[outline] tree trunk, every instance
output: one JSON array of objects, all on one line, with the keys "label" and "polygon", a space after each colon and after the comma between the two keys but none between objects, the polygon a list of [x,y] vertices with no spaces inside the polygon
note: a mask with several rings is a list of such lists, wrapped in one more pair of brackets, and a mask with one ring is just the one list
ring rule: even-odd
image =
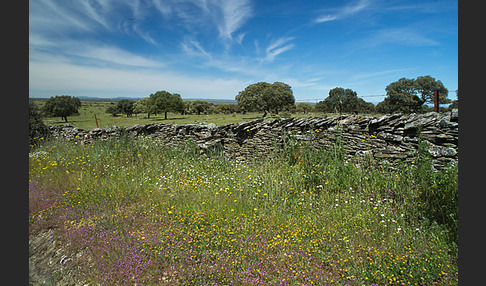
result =
[{"label": "tree trunk", "polygon": [[167,112],[165,112],[165,117],[164,115],[166,121],[167,119]]},{"label": "tree trunk", "polygon": [[267,115],[267,110],[264,110],[264,113],[262,117],[265,118]]},{"label": "tree trunk", "polygon": [[67,124],[68,122],[67,116],[62,116],[62,120],[63,118]]}]

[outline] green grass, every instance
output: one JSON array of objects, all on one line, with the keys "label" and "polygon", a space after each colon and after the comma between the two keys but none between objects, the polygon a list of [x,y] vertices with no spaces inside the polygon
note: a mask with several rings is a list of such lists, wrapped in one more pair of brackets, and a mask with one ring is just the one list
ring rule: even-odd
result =
[{"label": "green grass", "polygon": [[266,159],[247,162],[230,161],[217,153],[201,156],[193,144],[171,149],[151,139],[121,139],[79,146],[76,142],[49,141],[30,151],[29,158],[29,221],[31,233],[54,227],[59,238],[71,252],[80,254],[75,262],[85,279],[95,284],[112,285],[156,285],[165,283],[178,285],[457,285],[457,168],[447,168],[438,172],[430,172],[430,160],[421,151],[414,162],[395,168],[379,165],[370,158],[357,162],[345,161],[341,144],[338,140],[334,148],[318,150],[291,142],[281,151]]},{"label": "green grass", "polygon": [[[219,126],[232,123],[237,123],[243,121],[249,121],[262,118],[263,112],[253,112],[245,114],[238,113],[230,114],[189,115],[182,115],[179,113],[168,113],[168,117],[166,121],[163,114],[151,115],[149,119],[146,114],[140,114],[129,117],[121,114],[115,117],[105,112],[108,107],[117,103],[110,101],[87,100],[89,101],[82,101],[82,105],[79,111],[79,115],[68,116],[68,123],[66,123],[59,117],[48,117],[43,120],[46,125],[62,125],[69,124],[75,127],[87,130],[92,129],[97,127],[95,119],[95,113],[98,120],[98,127],[123,126],[132,126],[138,124],[165,123],[170,124],[177,124],[208,123],[213,123]],[[297,117],[320,116],[326,116],[330,114],[318,113],[293,113],[291,116]],[[41,107],[44,101],[36,99],[35,102]],[[270,120],[278,117],[275,115],[266,117]],[[278,115],[290,116],[291,115],[285,112]]]}]

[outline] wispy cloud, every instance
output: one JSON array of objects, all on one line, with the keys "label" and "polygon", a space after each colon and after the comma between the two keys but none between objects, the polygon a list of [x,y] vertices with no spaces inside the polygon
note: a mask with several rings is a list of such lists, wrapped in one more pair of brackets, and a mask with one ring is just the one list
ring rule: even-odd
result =
[{"label": "wispy cloud", "polygon": [[[220,2],[222,15],[222,20],[218,24],[218,28],[220,35],[223,39],[232,39],[234,34],[252,15],[253,11],[252,6],[250,1],[246,0],[223,0],[217,2]],[[241,43],[242,38],[241,33],[238,37]]]},{"label": "wispy cloud", "polygon": [[364,47],[374,47],[378,45],[387,43],[392,44],[396,44],[401,45],[418,47],[419,46],[436,46],[440,43],[426,36],[421,32],[411,28],[405,27],[401,28],[391,28],[378,30],[373,32],[373,34],[369,38],[365,40]]},{"label": "wispy cloud", "polygon": [[110,7],[109,7],[107,2],[99,1],[81,1],[80,4],[85,9],[81,10],[90,18],[94,20],[100,24],[106,29],[108,30],[112,30],[112,27],[110,22],[104,16],[106,12],[112,8]]},{"label": "wispy cloud", "polygon": [[195,33],[202,27],[211,27],[217,30],[220,39],[226,44],[234,42],[241,43],[245,33],[234,34],[253,16],[253,7],[250,0],[178,0],[180,1],[172,0],[165,1],[155,0],[153,2],[155,8],[166,18],[176,17],[184,22],[187,29]]},{"label": "wispy cloud", "polygon": [[358,13],[362,11],[367,8],[370,4],[370,0],[358,0],[358,1],[352,4],[342,7],[338,9],[332,13],[327,13],[322,15],[318,17],[314,20],[315,23],[319,23],[331,21],[346,18]]},{"label": "wispy cloud", "polygon": [[282,37],[272,42],[266,49],[266,53],[265,60],[270,62],[274,60],[276,56],[280,55],[280,54],[293,48],[295,44],[289,42],[295,38],[289,37]]},{"label": "wispy cloud", "polygon": [[29,35],[29,58],[34,61],[47,62],[62,62],[81,63],[85,65],[104,66],[110,65],[152,68],[160,68],[165,67],[164,63],[122,49],[114,46],[110,46],[99,42],[80,43],[76,41],[71,41],[67,40],[58,43],[49,41],[48,39],[38,35]]},{"label": "wispy cloud", "polygon": [[181,43],[181,44],[183,51],[187,54],[185,55],[194,56],[200,56],[205,57],[211,60],[212,58],[211,54],[205,50],[199,42],[195,40],[187,40]]}]

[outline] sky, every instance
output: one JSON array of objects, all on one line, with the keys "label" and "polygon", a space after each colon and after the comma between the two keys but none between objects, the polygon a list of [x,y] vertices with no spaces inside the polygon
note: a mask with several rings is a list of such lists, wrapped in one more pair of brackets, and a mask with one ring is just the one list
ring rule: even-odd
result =
[{"label": "sky", "polygon": [[48,98],[56,95],[85,96],[108,98],[121,97],[143,98],[162,90],[180,94],[183,99],[232,99],[248,85],[259,82],[285,82],[291,86],[296,101],[317,102],[327,97],[330,89],[337,87],[350,88],[365,100],[376,104],[384,99],[387,85],[399,79],[429,75],[442,82],[449,91],[449,98],[455,99],[458,86],[458,1],[332,0],[327,1],[267,0],[84,0],[74,1],[52,0],[29,0],[29,98]]}]

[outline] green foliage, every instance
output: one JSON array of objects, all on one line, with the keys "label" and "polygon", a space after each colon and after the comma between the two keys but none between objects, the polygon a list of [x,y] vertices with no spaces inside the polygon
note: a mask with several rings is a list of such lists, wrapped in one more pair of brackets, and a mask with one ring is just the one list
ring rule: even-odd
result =
[{"label": "green foliage", "polygon": [[448,98],[448,91],[440,81],[428,75],[426,76],[420,76],[415,79],[401,78],[398,80],[389,84],[386,88],[387,96],[384,100],[377,105],[377,111],[384,113],[402,113],[407,114],[413,112],[418,113],[425,112],[424,103],[434,103],[434,91],[439,89],[439,103],[444,104],[452,102]]},{"label": "green foliage", "polygon": [[273,112],[277,114],[280,111],[293,109],[295,103],[295,99],[290,86],[282,82],[275,82],[272,84],[265,82],[257,82],[259,83],[252,84],[248,86],[235,97],[238,103],[239,108],[245,112],[254,111],[264,111],[264,118],[268,112]]},{"label": "green foliage", "polygon": [[230,114],[238,112],[238,105],[234,104],[217,104],[214,108],[214,112],[217,113],[226,114]]},{"label": "green foliage", "polygon": [[81,102],[79,98],[65,95],[58,96],[52,97],[44,104],[42,108],[42,112],[47,116],[56,117],[58,116],[65,120],[65,122],[68,122],[67,116],[75,115],[79,114],[79,109],[81,106]]},{"label": "green foliage", "polygon": [[146,97],[139,100],[134,103],[134,108],[133,112],[136,114],[143,113],[147,113],[147,118],[150,118],[150,114],[153,113],[155,113],[155,106],[151,105],[151,101],[150,97]]},{"label": "green foliage", "polygon": [[119,112],[128,116],[126,117],[131,117],[134,112],[134,102],[136,101],[125,99],[121,99],[123,100],[118,101],[116,107]]},{"label": "green foliage", "polygon": [[215,105],[207,101],[197,100],[193,101],[186,101],[184,104],[184,113],[187,114],[195,114],[200,115],[201,113],[206,114],[212,114],[214,111]]},{"label": "green foliage", "polygon": [[172,94],[166,91],[158,91],[150,95],[149,108],[152,112],[157,113],[164,113],[166,120],[167,118],[167,112],[179,112],[183,113],[184,109],[184,104],[182,100],[181,95],[176,93]]},{"label": "green foliage", "polygon": [[111,116],[115,116],[120,113],[125,115],[126,113],[127,117],[131,117],[135,112],[134,111],[134,105],[135,101],[126,99],[122,99],[117,102],[116,105],[112,105],[106,108],[106,113],[113,115]]},{"label": "green foliage", "polygon": [[316,111],[331,113],[331,112],[348,113],[370,113],[374,111],[374,106],[372,103],[366,102],[362,99],[357,97],[357,93],[351,89],[345,89],[341,87],[337,87],[329,90],[329,96],[324,100],[317,103],[315,107]]},{"label": "green foliage", "polygon": [[29,145],[32,146],[36,145],[42,138],[46,138],[49,134],[47,126],[43,123],[42,118],[41,112],[37,105],[33,102],[29,100]]},{"label": "green foliage", "polygon": [[311,103],[300,103],[296,104],[296,111],[301,112],[303,112],[305,115],[307,112],[311,112],[314,108]]},{"label": "green foliage", "polygon": [[451,166],[441,171],[434,170],[432,163],[432,157],[428,150],[428,144],[424,141],[420,140],[418,149],[416,155],[416,166],[413,171],[415,180],[420,187],[418,188],[419,192],[416,195],[420,202],[416,205],[415,213],[418,217],[424,219],[428,222],[447,226],[447,230],[442,233],[453,241],[457,241],[458,237],[458,219],[457,215],[458,209],[457,174],[458,171],[457,166]]}]

